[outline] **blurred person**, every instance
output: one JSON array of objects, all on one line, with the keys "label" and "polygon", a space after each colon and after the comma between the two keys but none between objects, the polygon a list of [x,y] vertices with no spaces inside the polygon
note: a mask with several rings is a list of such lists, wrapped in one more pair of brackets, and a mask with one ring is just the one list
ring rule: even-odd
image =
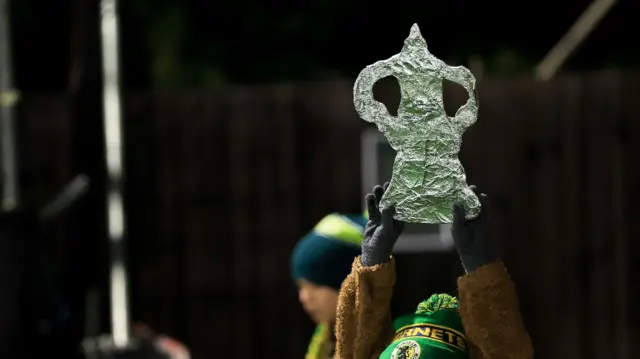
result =
[{"label": "blurred person", "polygon": [[0,319],[0,358],[31,358],[57,353],[66,357],[77,355],[77,337],[72,324],[70,307],[65,300],[52,267],[44,236],[46,224],[50,224],[81,198],[88,190],[89,180],[84,176],[78,175],[62,189],[54,198],[37,211],[33,205],[26,203],[12,210],[0,211]]},{"label": "blurred person", "polygon": [[324,359],[332,357],[335,347],[335,338],[334,331],[339,290],[342,283],[350,272],[354,260],[361,252],[361,245],[366,218],[362,215],[349,215],[334,213],[324,217],[311,231],[298,242],[292,253],[291,260],[292,276],[298,287],[299,300],[306,312],[317,325],[307,350],[305,359]]},{"label": "blurred person", "polygon": [[33,282],[37,274],[35,270],[38,264],[35,256],[30,253],[29,249],[38,247],[39,237],[39,223],[37,217],[33,212],[20,210],[0,213],[0,286],[1,290],[0,299],[0,357],[7,358],[22,357],[24,352],[37,328],[37,315],[33,312],[38,310],[39,305],[35,301],[35,296]]},{"label": "blurred person", "polygon": [[170,359],[190,359],[190,352],[185,344],[173,338],[166,335],[157,333],[147,325],[143,323],[138,323],[133,326],[132,335],[139,340],[145,340],[153,343],[155,348],[160,352],[164,353]]},{"label": "blurred person", "polygon": [[110,335],[103,335],[96,337],[87,338],[83,341],[82,346],[83,352],[86,359],[190,359],[190,353],[187,347],[182,343],[165,335],[155,333],[147,324],[137,323],[132,327],[132,340],[126,348],[116,348]]},{"label": "blurred person", "polygon": [[53,351],[58,352],[62,351],[75,352],[70,342],[69,319],[70,313],[67,305],[63,302],[53,277],[46,253],[41,218],[36,211],[26,208],[0,212],[0,319],[0,358],[26,358],[39,355]]},{"label": "blurred person", "polygon": [[[458,298],[455,302],[445,295],[440,295],[442,301],[431,299],[421,304],[415,314],[399,318],[392,327],[389,307],[396,275],[394,259],[391,255],[393,247],[404,228],[404,223],[393,218],[395,210],[392,206],[379,211],[379,203],[388,184],[376,186],[366,199],[369,216],[362,243],[362,255],[354,260],[353,268],[340,290],[336,326],[336,358],[343,359],[404,358],[408,359],[427,358],[454,358],[492,359],[496,358],[533,359],[532,343],[523,323],[514,286],[504,265],[499,258],[496,243],[489,238],[488,229],[489,204],[487,196],[471,186],[480,199],[482,206],[481,214],[473,220],[466,220],[466,212],[462,205],[455,205],[452,230],[455,246],[466,273],[458,279]],[[444,339],[452,339],[457,332],[462,336],[465,344],[456,346]],[[434,326],[438,326],[444,331],[440,332],[432,330]],[[457,314],[463,327],[457,325]],[[420,352],[430,353],[420,357]]]}]

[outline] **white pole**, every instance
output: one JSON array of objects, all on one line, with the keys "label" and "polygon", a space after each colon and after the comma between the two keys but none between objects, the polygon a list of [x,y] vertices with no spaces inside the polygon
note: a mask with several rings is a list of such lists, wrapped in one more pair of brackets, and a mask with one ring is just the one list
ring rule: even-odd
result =
[{"label": "white pole", "polygon": [[13,209],[18,205],[19,197],[16,146],[16,135],[14,115],[14,107],[18,99],[18,94],[13,87],[10,34],[10,9],[9,0],[0,0],[0,142],[2,173],[0,180],[2,183],[2,210],[8,211]]},{"label": "white pole", "polygon": [[594,0],[567,32],[538,65],[536,69],[536,76],[541,80],[546,81],[552,78],[561,66],[566,62],[569,57],[588,36],[594,30],[598,24],[617,2],[617,0]]},{"label": "white pole", "polygon": [[123,151],[121,121],[121,107],[119,85],[117,0],[101,0],[101,27],[104,92],[103,96],[104,118],[104,130],[108,179],[107,192],[107,216],[108,230],[111,252],[110,279],[111,294],[110,298],[111,316],[111,326],[114,344],[117,348],[123,348],[127,346],[129,341],[129,311],[127,283],[127,270],[124,255],[125,226],[122,194],[123,164]]}]

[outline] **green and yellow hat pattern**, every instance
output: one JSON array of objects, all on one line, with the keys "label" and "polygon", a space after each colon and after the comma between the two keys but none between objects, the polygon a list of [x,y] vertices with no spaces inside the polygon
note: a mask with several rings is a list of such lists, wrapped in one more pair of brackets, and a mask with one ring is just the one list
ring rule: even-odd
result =
[{"label": "green and yellow hat pattern", "polygon": [[408,315],[398,318],[394,323],[396,333],[393,341],[381,355],[379,359],[468,359],[467,348],[467,343],[461,319],[458,313],[458,302],[455,297],[445,294],[436,294],[419,304],[415,314]]}]

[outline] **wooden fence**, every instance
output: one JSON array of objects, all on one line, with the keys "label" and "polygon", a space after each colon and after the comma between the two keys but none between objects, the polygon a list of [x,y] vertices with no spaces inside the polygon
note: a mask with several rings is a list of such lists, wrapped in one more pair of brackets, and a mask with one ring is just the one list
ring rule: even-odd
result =
[{"label": "wooden fence", "polygon": [[[129,94],[126,98],[127,192],[134,317],[189,343],[195,358],[256,357],[302,358],[312,326],[301,310],[289,272],[289,254],[296,241],[323,215],[332,211],[355,212],[361,209],[359,137],[366,123],[358,119],[351,102],[351,81],[308,84],[226,88],[220,91],[168,94]],[[604,72],[583,77],[564,77],[550,83],[533,83],[530,79],[488,80],[480,85],[480,120],[466,133],[461,157],[470,181],[491,195],[493,235],[503,244],[504,258],[518,287],[526,323],[534,339],[538,358],[636,358],[640,353],[632,344],[640,339],[640,311],[632,304],[640,292],[635,276],[640,262],[634,224],[640,223],[640,173],[634,155],[640,154],[640,125],[635,95],[640,92],[640,75]],[[99,190],[103,180],[99,127],[99,96],[73,107],[68,99],[27,97],[20,108],[27,130],[22,140],[35,164],[49,171],[37,177],[41,198],[81,169],[96,179],[98,191],[74,214],[69,231],[59,230],[55,241],[59,260],[82,281],[91,281],[88,274],[77,273],[80,267],[105,278],[104,207]],[[404,255],[399,258],[399,283],[393,311],[407,311],[431,291],[455,291],[455,278],[462,271],[454,253],[435,255]],[[459,92],[447,88],[446,97],[453,105],[464,102]],[[393,94],[382,88],[384,103],[394,103]],[[439,276],[429,276],[437,268]]]}]

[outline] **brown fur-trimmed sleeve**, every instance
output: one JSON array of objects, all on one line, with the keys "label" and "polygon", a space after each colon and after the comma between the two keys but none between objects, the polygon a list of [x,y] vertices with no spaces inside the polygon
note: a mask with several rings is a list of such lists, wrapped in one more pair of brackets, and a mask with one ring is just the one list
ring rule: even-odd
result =
[{"label": "brown fur-trimmed sleeve", "polygon": [[533,349],[531,340],[522,320],[514,285],[503,263],[497,262],[482,267],[458,279],[460,313],[469,342],[481,352],[481,358],[488,359],[533,359]]},{"label": "brown fur-trimmed sleeve", "polygon": [[335,359],[377,359],[391,341],[394,334],[389,308],[396,276],[394,259],[387,263],[370,267],[363,267],[358,257],[354,260],[352,271],[343,283],[340,291],[337,311],[336,330],[336,344]]}]

